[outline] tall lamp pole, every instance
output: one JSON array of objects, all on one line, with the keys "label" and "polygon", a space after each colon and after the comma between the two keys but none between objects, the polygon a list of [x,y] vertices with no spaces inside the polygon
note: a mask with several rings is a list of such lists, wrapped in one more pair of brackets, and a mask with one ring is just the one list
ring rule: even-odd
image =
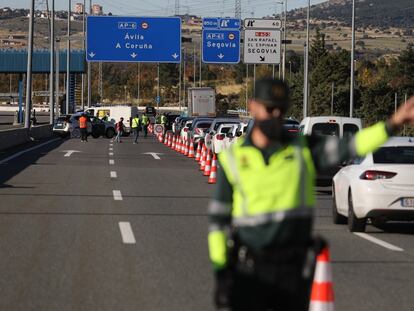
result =
[{"label": "tall lamp pole", "polygon": [[71,20],[70,22],[71,14],[71,0],[68,0],[68,5],[67,34],[67,56],[66,60],[67,64],[66,77],[66,114],[70,114],[69,110],[70,90],[70,52],[71,47],[70,36]]},{"label": "tall lamp pole", "polygon": [[29,26],[28,49],[28,59],[27,63],[26,86],[26,94],[25,115],[24,126],[26,129],[30,129],[30,121],[32,101],[32,64],[33,46],[34,14],[34,10],[35,0],[31,0],[30,15]]},{"label": "tall lamp pole", "polygon": [[[91,105],[92,95],[92,85],[91,78],[92,80],[91,73],[91,64],[89,61],[87,64],[87,105],[88,109]],[[91,16],[92,14],[92,0],[90,0],[89,3],[89,12]]]},{"label": "tall lamp pole", "polygon": [[303,118],[307,117],[308,111],[308,105],[309,89],[308,91],[309,83],[309,41],[310,19],[310,0],[308,0],[307,15],[307,28],[306,33],[305,54],[304,75],[304,83],[303,114]]},{"label": "tall lamp pole", "polygon": [[50,32],[50,65],[49,86],[49,98],[50,120],[50,124],[54,124],[54,117],[55,119],[54,110],[55,112],[54,103],[54,71],[55,61],[54,57],[55,47],[55,38],[54,29],[55,19],[54,21],[55,10],[54,6],[55,4],[55,0],[51,0],[51,15],[50,19],[51,25]]},{"label": "tall lamp pole", "polygon": [[355,55],[355,0],[352,0],[352,29],[351,50],[351,64],[350,85],[350,115],[351,119],[353,117],[354,99],[354,89],[355,75],[354,77],[355,71],[355,65],[354,61]]}]

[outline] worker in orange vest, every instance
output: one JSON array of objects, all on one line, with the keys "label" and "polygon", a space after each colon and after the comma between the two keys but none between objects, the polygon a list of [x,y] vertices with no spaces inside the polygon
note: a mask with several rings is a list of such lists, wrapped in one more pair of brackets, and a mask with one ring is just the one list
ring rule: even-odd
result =
[{"label": "worker in orange vest", "polygon": [[79,119],[79,126],[81,133],[81,142],[87,142],[87,126],[88,118],[87,118],[85,113],[83,113]]}]

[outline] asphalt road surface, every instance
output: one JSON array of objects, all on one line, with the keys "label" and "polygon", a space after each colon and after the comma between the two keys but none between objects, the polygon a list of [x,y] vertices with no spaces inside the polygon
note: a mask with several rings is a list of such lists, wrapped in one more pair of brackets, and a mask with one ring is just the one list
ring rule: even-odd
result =
[{"label": "asphalt road surface", "polygon": [[[1,293],[0,310],[213,310],[212,303],[213,277],[208,259],[206,206],[213,188],[197,169],[194,161],[172,151],[152,138],[142,139],[135,146],[129,137],[121,145],[105,139],[90,139],[88,143],[58,139],[33,144],[0,154],[0,287]],[[330,240],[333,263],[336,310],[414,310],[414,260],[413,225],[408,223],[392,224],[380,228],[368,226],[366,237],[349,233],[346,226],[333,225],[331,221],[331,202],[329,190],[319,188],[315,230]],[[154,158],[147,152],[158,152],[160,160]],[[380,240],[369,241],[373,237]]]}]

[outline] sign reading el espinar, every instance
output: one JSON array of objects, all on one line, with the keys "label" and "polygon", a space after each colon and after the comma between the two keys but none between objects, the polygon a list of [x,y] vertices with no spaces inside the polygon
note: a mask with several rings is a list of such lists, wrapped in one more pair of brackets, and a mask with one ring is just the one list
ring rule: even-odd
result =
[{"label": "sign reading el espinar", "polygon": [[177,17],[123,17],[91,16],[87,18],[87,24],[86,55],[87,61],[96,62],[149,62],[180,63],[181,59],[181,19]]}]

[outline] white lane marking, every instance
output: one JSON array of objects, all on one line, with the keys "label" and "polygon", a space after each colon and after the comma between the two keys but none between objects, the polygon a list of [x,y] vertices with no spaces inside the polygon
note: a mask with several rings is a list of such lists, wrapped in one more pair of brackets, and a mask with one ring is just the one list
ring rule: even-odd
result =
[{"label": "white lane marking", "polygon": [[119,222],[119,227],[121,234],[123,243],[126,244],[135,244],[136,242],[131,226],[129,222]]},{"label": "white lane marking", "polygon": [[405,250],[401,248],[389,243],[374,237],[369,235],[365,233],[354,232],[354,234],[371,242],[376,244],[393,251],[397,251],[401,252]]},{"label": "white lane marking", "polygon": [[115,163],[113,159],[110,159],[109,162],[110,165],[114,165]]},{"label": "white lane marking", "polygon": [[115,171],[111,171],[110,173],[110,177],[113,178],[117,178],[117,172]]},{"label": "white lane marking", "polygon": [[109,151],[113,151],[113,148],[111,147],[110,146]]},{"label": "white lane marking", "polygon": [[37,149],[54,142],[60,140],[60,138],[56,138],[36,146],[30,148],[16,153],[0,161],[0,164],[4,164],[11,160],[12,160],[26,153]]},{"label": "white lane marking", "polygon": [[121,201],[123,200],[122,195],[120,190],[113,190],[113,197],[115,201]]},{"label": "white lane marking", "polygon": [[64,150],[61,152],[65,152],[64,158],[65,157],[69,157],[74,153],[79,153],[82,151],[72,150]]},{"label": "white lane marking", "polygon": [[151,155],[154,159],[159,160],[160,160],[162,159],[158,156],[163,154],[161,153],[147,152],[149,153],[142,153],[145,155]]},{"label": "white lane marking", "polygon": [[113,152],[109,152],[109,156],[113,156],[115,154]]}]

